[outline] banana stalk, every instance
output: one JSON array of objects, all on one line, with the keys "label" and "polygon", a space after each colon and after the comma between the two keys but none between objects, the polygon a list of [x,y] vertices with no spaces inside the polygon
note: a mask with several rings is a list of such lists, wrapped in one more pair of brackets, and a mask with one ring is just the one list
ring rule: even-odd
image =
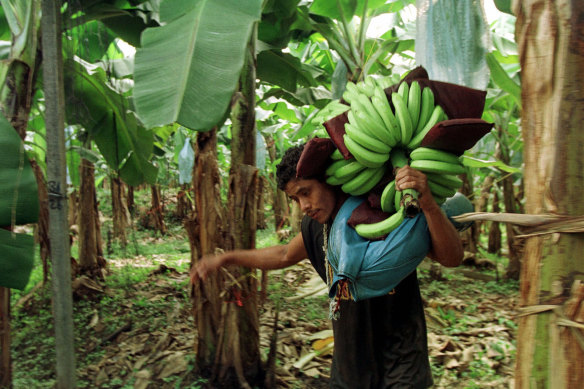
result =
[{"label": "banana stalk", "polygon": [[[414,189],[403,189],[401,198],[400,205],[404,210],[405,216],[411,218],[416,216],[420,211],[420,207],[418,199],[419,192]],[[403,149],[398,148],[394,148],[391,152],[390,157],[391,162],[394,169],[398,169],[408,164],[408,159]]]}]

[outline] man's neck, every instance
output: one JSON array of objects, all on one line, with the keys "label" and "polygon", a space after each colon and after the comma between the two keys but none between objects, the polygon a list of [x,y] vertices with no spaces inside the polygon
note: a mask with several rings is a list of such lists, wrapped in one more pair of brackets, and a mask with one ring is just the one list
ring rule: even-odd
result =
[{"label": "man's neck", "polygon": [[335,219],[338,212],[342,206],[349,196],[349,195],[340,190],[337,192],[336,199],[336,203],[330,219],[327,223],[327,224],[331,224],[334,220]]}]

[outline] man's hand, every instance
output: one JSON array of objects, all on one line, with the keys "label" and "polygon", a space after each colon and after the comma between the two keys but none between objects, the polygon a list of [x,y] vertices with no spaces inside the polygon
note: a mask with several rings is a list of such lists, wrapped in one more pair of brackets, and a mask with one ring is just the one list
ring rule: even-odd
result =
[{"label": "man's hand", "polygon": [[422,209],[427,209],[431,207],[437,206],[427,182],[427,178],[425,174],[420,171],[410,167],[407,165],[397,170],[395,180],[396,186],[396,190],[401,191],[405,189],[415,189],[419,194],[418,201]]},{"label": "man's hand", "polygon": [[199,259],[199,261],[191,268],[190,273],[190,280],[193,285],[200,280],[205,281],[209,274],[215,273],[223,264],[224,260],[222,255],[212,255],[205,255]]}]

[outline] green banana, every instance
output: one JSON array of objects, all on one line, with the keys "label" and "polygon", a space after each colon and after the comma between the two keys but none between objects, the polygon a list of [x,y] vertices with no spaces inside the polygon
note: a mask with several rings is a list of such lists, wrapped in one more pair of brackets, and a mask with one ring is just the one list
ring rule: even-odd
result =
[{"label": "green banana", "polygon": [[402,208],[403,205],[402,204],[403,192],[401,191],[397,191],[397,189],[394,198],[394,207],[396,210]]},{"label": "green banana", "polygon": [[437,196],[433,194],[432,195],[432,196],[437,204],[440,205],[442,205],[446,199],[447,198]]},{"label": "green banana", "polygon": [[366,83],[365,81],[361,81],[354,84],[356,85],[358,90],[359,90],[359,93],[365,96],[370,97],[371,93],[371,89],[370,88]]},{"label": "green banana", "polygon": [[341,178],[335,177],[334,175],[326,178],[326,183],[333,186],[337,186],[342,185],[351,179],[353,177]]},{"label": "green banana", "polygon": [[345,145],[347,148],[355,158],[358,161],[362,164],[367,167],[374,168],[382,166],[389,158],[389,153],[382,154],[367,149],[361,146],[350,138],[347,133],[343,137]]},{"label": "green banana", "polygon": [[364,80],[365,87],[367,88],[367,94],[370,98],[372,96],[377,84],[375,80],[372,76],[367,76]]},{"label": "green banana", "polygon": [[400,125],[401,137],[401,144],[408,145],[410,141],[412,135],[413,129],[411,120],[410,115],[405,102],[400,94],[395,91],[392,95],[392,101],[395,108],[395,115]]},{"label": "green banana", "polygon": [[455,175],[445,174],[429,173],[425,173],[428,180],[450,188],[457,189],[463,185],[463,181]]},{"label": "green banana", "polygon": [[366,167],[359,162],[354,160],[348,164],[340,167],[335,171],[333,175],[337,178],[342,179],[347,178],[349,179],[354,177],[358,173],[366,168]]},{"label": "green banana", "polygon": [[353,178],[348,181],[341,186],[342,191],[349,194],[354,196],[358,196],[366,193],[370,191],[379,181],[385,173],[385,166],[382,165],[381,167],[365,169],[360,172]]},{"label": "green banana", "polygon": [[431,173],[454,174],[456,175],[465,173],[465,167],[461,164],[456,164],[438,161],[426,160],[416,160],[411,162],[410,166],[415,169],[419,170],[425,173]]},{"label": "green banana", "polygon": [[335,149],[331,155],[330,156],[331,159],[336,160],[344,159],[344,158],[339,149]]},{"label": "green banana", "polygon": [[385,143],[371,137],[357,127],[350,123],[345,123],[345,131],[348,136],[357,143],[362,146],[372,151],[380,153],[389,153],[392,148]]},{"label": "green banana", "polygon": [[417,133],[407,144],[408,149],[414,149],[418,148],[429,131],[440,121],[442,121],[442,116],[444,113],[442,107],[437,104],[434,108],[431,116],[422,130]]},{"label": "green banana", "polygon": [[385,141],[383,137],[379,135],[380,130],[373,125],[370,121],[366,113],[365,114],[362,110],[352,109],[348,112],[348,118],[350,123],[355,127],[365,133],[369,136],[376,139],[381,142]]},{"label": "green banana", "polygon": [[441,150],[433,149],[425,147],[419,147],[410,152],[410,158],[413,160],[430,160],[446,162],[456,164],[460,163],[459,157],[452,153]]},{"label": "green banana", "polygon": [[396,192],[395,185],[395,180],[390,181],[385,187],[383,191],[380,199],[381,207],[382,211],[386,212],[391,213],[395,211],[395,206],[394,201]]},{"label": "green banana", "polygon": [[407,82],[402,82],[399,86],[397,92],[402,98],[406,104],[406,106],[409,98],[409,86]]},{"label": "green banana", "polygon": [[351,104],[354,99],[354,94],[351,93],[347,90],[345,90],[342,95],[343,100],[348,103]]},{"label": "green banana", "polygon": [[344,159],[340,159],[342,160],[336,160],[329,165],[325,171],[325,174],[328,176],[334,175],[334,173],[337,169],[350,163],[351,161],[350,159],[346,160]]},{"label": "green banana", "polygon": [[358,95],[360,92],[356,85],[356,84],[351,81],[348,81],[346,85],[345,91],[354,96]]},{"label": "green banana", "polygon": [[417,126],[420,117],[421,103],[421,87],[417,81],[414,81],[410,84],[407,105],[410,116],[412,123],[412,135]]},{"label": "green banana", "polygon": [[404,210],[400,208],[397,212],[382,221],[376,223],[368,224],[358,224],[355,228],[356,232],[362,237],[367,239],[371,239],[378,238],[384,236],[388,234],[394,230],[403,222],[404,218]]},{"label": "green banana", "polygon": [[385,129],[387,134],[388,140],[388,144],[392,147],[396,145],[401,139],[401,133],[399,128],[399,124],[392,111],[386,96],[384,92],[379,89],[378,88],[371,98],[372,104],[382,119],[385,125]]},{"label": "green banana", "polygon": [[371,122],[377,127],[383,130],[385,126],[383,121],[374,107],[369,97],[362,94],[357,96],[358,102],[360,106],[364,109]]},{"label": "green banana", "polygon": [[422,91],[420,113],[419,119],[414,134],[416,135],[423,129],[430,118],[434,109],[434,95],[432,91],[429,87],[425,87]]},{"label": "green banana", "polygon": [[446,187],[432,181],[428,180],[427,182],[432,194],[435,196],[442,198],[448,198],[453,196],[456,192],[456,190],[451,188]]}]

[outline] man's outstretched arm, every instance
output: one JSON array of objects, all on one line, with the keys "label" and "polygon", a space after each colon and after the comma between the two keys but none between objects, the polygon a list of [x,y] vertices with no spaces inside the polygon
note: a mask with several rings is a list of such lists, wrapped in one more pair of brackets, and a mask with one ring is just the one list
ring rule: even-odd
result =
[{"label": "man's outstretched arm", "polygon": [[216,272],[221,267],[231,265],[241,266],[266,270],[275,269],[279,269],[291,266],[308,257],[301,234],[298,234],[287,244],[268,247],[259,249],[239,250],[228,251],[220,254],[212,255],[214,254],[205,255],[191,268],[190,275],[191,282],[194,283],[200,280],[205,280],[209,274]]}]

